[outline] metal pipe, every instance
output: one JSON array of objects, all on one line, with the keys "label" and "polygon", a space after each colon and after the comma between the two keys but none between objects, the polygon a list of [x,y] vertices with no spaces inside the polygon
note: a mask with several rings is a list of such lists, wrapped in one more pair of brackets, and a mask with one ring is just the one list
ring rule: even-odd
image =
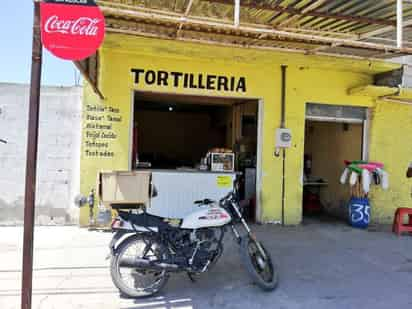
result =
[{"label": "metal pipe", "polygon": [[282,197],[281,206],[282,204],[281,212],[282,226],[286,225],[285,224],[285,167],[286,155],[286,151],[284,147],[282,150]]},{"label": "metal pipe", "polygon": [[234,11],[234,23],[235,27],[238,27],[240,23],[240,0],[235,0]]},{"label": "metal pipe", "polygon": [[281,68],[281,84],[282,82],[281,91],[281,128],[285,128],[285,108],[286,110],[285,102],[286,76],[286,70],[287,66],[286,65],[282,65]]},{"label": "metal pipe", "polygon": [[391,97],[386,97],[388,98],[384,97],[386,98],[380,98],[378,99],[385,102],[396,103],[401,104],[412,105],[412,100],[404,99],[399,99]]},{"label": "metal pipe", "polygon": [[403,42],[402,43],[403,37],[403,0],[397,0],[397,14],[396,23],[397,43],[397,48],[402,48]]},{"label": "metal pipe", "polygon": [[32,49],[32,56],[31,79],[29,109],[28,134],[26,165],[25,196],[24,205],[24,229],[23,252],[22,278],[21,305],[21,309],[31,309],[32,293],[33,252],[34,228],[35,202],[36,184],[36,173],[37,159],[38,139],[39,119],[40,97],[41,72],[42,62],[42,46],[40,38],[40,3],[36,1],[34,5],[33,36]]},{"label": "metal pipe", "polygon": [[127,257],[122,257],[119,262],[119,267],[130,268],[139,268],[159,271],[164,270],[171,271],[175,271],[179,270],[179,266],[176,264],[163,263],[157,262],[153,262],[145,259],[132,257],[133,258]]},{"label": "metal pipe", "polygon": [[[281,128],[285,128],[286,114],[286,72],[287,66],[285,65],[281,65]],[[282,191],[281,212],[281,216],[282,226],[286,225],[285,224],[285,171],[286,151],[284,147],[282,150]]]}]

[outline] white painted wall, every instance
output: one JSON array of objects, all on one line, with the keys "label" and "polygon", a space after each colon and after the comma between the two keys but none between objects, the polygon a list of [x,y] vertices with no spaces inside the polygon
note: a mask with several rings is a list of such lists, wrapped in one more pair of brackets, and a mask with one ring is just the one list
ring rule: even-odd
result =
[{"label": "white painted wall", "polygon": [[[77,211],[73,201],[75,195],[79,193],[80,171],[81,112],[82,106],[81,99],[82,87],[42,87],[41,96],[38,161],[36,208],[36,220],[37,224],[61,223],[77,223]],[[23,204],[28,120],[29,86],[18,84],[0,84],[0,139],[6,140],[7,144],[0,144],[0,224],[13,224],[22,222],[23,216]]]}]

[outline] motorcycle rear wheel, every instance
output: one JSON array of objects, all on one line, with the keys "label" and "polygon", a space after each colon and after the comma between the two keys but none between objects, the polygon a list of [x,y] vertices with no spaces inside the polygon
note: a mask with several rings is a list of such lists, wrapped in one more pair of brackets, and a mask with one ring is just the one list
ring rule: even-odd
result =
[{"label": "motorcycle rear wheel", "polygon": [[[156,240],[148,236],[140,235],[133,235],[122,242],[116,250],[111,260],[111,264],[110,268],[111,272],[111,277],[114,284],[119,290],[123,296],[134,298],[146,297],[158,293],[165,285],[170,277],[167,271],[158,271],[126,267],[122,267],[120,264],[122,258],[127,256],[137,258],[149,259],[152,261],[167,259],[168,255],[167,251],[163,245]],[[143,255],[145,250],[149,250],[150,254]]]},{"label": "motorcycle rear wheel", "polygon": [[[278,283],[278,269],[276,264],[274,264],[269,253],[259,241],[259,243],[251,238],[247,237],[241,240],[241,256],[244,264],[248,272],[252,276],[253,280],[259,287],[265,291],[273,291],[277,287]],[[264,257],[258,247],[258,243],[264,252]]]}]

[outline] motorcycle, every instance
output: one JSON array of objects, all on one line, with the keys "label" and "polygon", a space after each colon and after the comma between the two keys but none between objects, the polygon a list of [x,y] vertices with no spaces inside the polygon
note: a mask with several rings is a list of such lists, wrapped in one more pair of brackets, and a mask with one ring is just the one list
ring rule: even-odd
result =
[{"label": "motorcycle", "polygon": [[[255,283],[265,291],[271,291],[275,289],[278,283],[278,270],[270,255],[261,242],[257,240],[242,215],[239,205],[238,193],[236,188],[218,202],[208,199],[194,201],[200,209],[180,220],[168,219],[152,215],[146,212],[144,207],[137,207],[136,212],[118,210],[118,215],[112,222],[113,237],[110,244],[111,258],[111,277],[114,284],[124,296],[135,298],[152,295],[160,291],[166,284],[171,274],[177,272],[186,272],[193,282],[196,275],[207,272],[214,266],[223,253],[223,241],[225,233],[230,228],[239,247],[243,264]],[[237,228],[238,224],[244,228],[245,233],[240,234]]]}]

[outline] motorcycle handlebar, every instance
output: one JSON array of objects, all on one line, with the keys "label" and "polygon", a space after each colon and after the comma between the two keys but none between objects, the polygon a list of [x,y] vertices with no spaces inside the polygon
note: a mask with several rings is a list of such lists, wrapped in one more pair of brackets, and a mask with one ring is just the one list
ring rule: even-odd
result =
[{"label": "motorcycle handlebar", "polygon": [[224,197],[220,200],[220,203],[221,205],[225,203],[225,202],[234,198],[235,194],[232,190],[231,192],[230,192]]}]

